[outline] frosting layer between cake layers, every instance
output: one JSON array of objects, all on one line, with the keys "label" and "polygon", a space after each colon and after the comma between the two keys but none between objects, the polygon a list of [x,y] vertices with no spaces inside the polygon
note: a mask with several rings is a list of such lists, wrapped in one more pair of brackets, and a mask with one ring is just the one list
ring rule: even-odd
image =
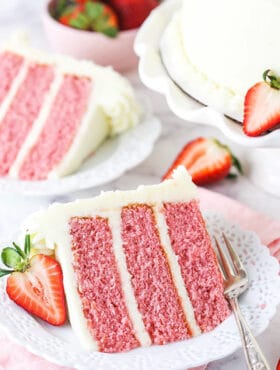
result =
[{"label": "frosting layer between cake layers", "polygon": [[174,173],[174,178],[158,185],[141,186],[135,191],[120,191],[103,193],[96,198],[81,200],[66,204],[54,204],[47,209],[31,216],[24,225],[24,231],[30,233],[34,244],[40,249],[42,245],[55,249],[56,255],[62,266],[65,290],[71,324],[78,337],[86,348],[106,352],[118,352],[152,344],[163,344],[188,338],[213,329],[229,315],[228,305],[223,295],[223,284],[211,242],[198,206],[196,188],[184,168],[179,168]]},{"label": "frosting layer between cake layers", "polygon": [[263,72],[268,69],[280,72],[278,41],[280,26],[278,21],[280,14],[279,2],[274,0],[240,0],[232,1],[214,0],[210,2],[202,0],[183,0],[179,6],[181,8],[171,21],[163,36],[161,48],[164,61],[171,75],[181,87],[202,103],[212,106],[218,110],[240,121],[243,119],[243,104],[245,95],[249,88],[262,79]]},{"label": "frosting layer between cake layers", "polygon": [[140,117],[140,110],[136,101],[131,87],[125,79],[109,68],[103,68],[86,61],[77,61],[67,57],[59,56],[51,56],[32,49],[26,44],[17,40],[7,45],[0,55],[0,75],[3,81],[0,90],[0,175],[29,180],[36,180],[64,176],[76,170],[87,156],[93,153],[100,144],[109,136],[115,135],[137,124]]}]

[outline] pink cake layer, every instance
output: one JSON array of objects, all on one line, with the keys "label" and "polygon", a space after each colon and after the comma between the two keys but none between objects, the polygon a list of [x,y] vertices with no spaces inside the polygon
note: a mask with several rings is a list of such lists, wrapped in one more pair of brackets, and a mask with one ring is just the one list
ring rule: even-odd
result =
[{"label": "pink cake layer", "polygon": [[0,104],[2,103],[7,94],[10,89],[13,82],[15,78],[18,74],[20,69],[22,66],[24,61],[23,57],[14,54],[9,52],[4,52],[0,54]]},{"label": "pink cake layer", "polygon": [[70,232],[72,239],[72,248],[74,259],[73,267],[77,277],[79,294],[81,298],[83,310],[85,316],[87,320],[89,330],[92,332],[93,336],[98,342],[101,351],[106,352],[119,352],[129,350],[139,346],[139,344],[135,336],[125,303],[122,290],[120,279],[112,246],[112,236],[107,219],[99,217],[94,218],[90,217],[82,218],[73,217],[70,222]]},{"label": "pink cake layer", "polygon": [[144,324],[154,344],[163,344],[182,339],[188,338],[190,335],[181,305],[171,277],[170,269],[160,242],[159,236],[155,224],[155,220],[152,208],[146,205],[134,205],[123,208],[121,213],[123,246],[126,256],[127,268],[132,277],[132,283],[139,310],[142,315]]},{"label": "pink cake layer", "polygon": [[86,78],[80,78],[75,76],[67,75],[64,79],[53,104],[47,120],[41,133],[36,143],[25,159],[18,176],[22,179],[35,180],[39,180],[47,178],[48,173],[60,162],[68,151],[74,139],[81,122],[82,117],[86,111],[92,82]]},{"label": "pink cake layer", "polygon": [[189,203],[168,203],[164,205],[164,210],[172,246],[179,259],[178,260],[186,287],[192,304],[194,308],[195,317],[202,331],[206,332],[211,330],[224,320],[230,313],[228,305],[223,293],[223,283],[221,275],[218,268],[216,257],[212,248],[210,239],[205,227],[204,221],[201,214],[196,201],[192,201]]},{"label": "pink cake layer", "polygon": [[16,93],[16,95],[0,125],[0,176],[7,175],[10,168],[16,158],[18,153],[30,130],[34,121],[37,117],[39,113],[45,97],[49,89],[54,76],[53,68],[48,66],[36,64],[29,66],[26,77]]}]

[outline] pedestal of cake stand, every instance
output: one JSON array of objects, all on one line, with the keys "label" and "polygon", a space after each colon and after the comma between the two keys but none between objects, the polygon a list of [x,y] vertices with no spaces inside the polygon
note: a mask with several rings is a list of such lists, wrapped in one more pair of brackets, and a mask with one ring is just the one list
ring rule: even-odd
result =
[{"label": "pedestal of cake stand", "polygon": [[246,174],[253,183],[257,186],[261,188],[269,193],[280,197],[280,149],[276,148],[252,148],[247,150],[246,156],[246,160],[248,163],[248,169]]}]

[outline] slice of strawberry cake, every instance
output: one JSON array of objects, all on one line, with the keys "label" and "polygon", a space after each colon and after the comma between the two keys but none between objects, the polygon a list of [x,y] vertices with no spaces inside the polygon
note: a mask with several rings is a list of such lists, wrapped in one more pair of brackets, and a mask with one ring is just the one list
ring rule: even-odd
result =
[{"label": "slice of strawberry cake", "polygon": [[125,79],[109,68],[103,68],[86,61],[78,61],[67,57],[47,55],[43,53],[32,49],[25,43],[17,40],[7,45],[0,54],[0,176],[8,176],[25,180],[40,180],[52,177],[60,177],[71,173],[76,170],[87,157],[94,152],[101,143],[109,136],[117,134],[137,124],[139,120],[140,113],[131,87]]},{"label": "slice of strawberry cake", "polygon": [[24,231],[30,233],[33,244],[39,248],[43,245],[55,249],[56,256],[61,264],[70,320],[73,328],[85,348],[107,352],[119,352],[153,344],[163,344],[189,338],[211,330],[221,323],[229,314],[229,308],[223,294],[223,282],[205,225],[204,221],[199,209],[196,188],[187,172],[182,166],[174,171],[173,178],[152,186],[141,186],[135,191],[106,192],[95,198],[80,200],[66,204],[53,204],[46,210],[32,215],[25,224]]}]

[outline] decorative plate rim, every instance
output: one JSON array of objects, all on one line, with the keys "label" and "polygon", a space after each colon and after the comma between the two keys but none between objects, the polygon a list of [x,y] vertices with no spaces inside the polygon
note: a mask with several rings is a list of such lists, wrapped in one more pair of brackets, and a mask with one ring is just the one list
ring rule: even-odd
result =
[{"label": "decorative plate rim", "polygon": [[[61,328],[55,328],[50,332],[45,329],[48,325],[36,320],[6,297],[4,286],[4,279],[0,283],[0,316],[3,320],[0,325],[8,337],[31,352],[59,365],[70,366],[81,370],[98,368],[100,370],[128,370],[132,368],[136,370],[148,370],[151,366],[155,370],[165,370],[169,369],[183,370],[188,367],[199,366],[208,362],[224,358],[232,353],[241,346],[240,338],[232,315],[213,331],[188,340],[174,343],[163,346],[153,346],[119,354],[87,353],[74,347],[58,336],[53,335]],[[276,311],[277,305],[280,301],[280,281],[278,261],[270,255],[268,248],[262,245],[258,237],[254,232],[243,230],[238,225],[225,220],[223,216],[215,212],[208,212],[204,214],[210,235],[221,235],[221,231],[225,232],[234,244],[250,272],[251,284],[250,288],[240,301],[242,310],[250,325],[257,335],[265,330]],[[261,301],[266,295],[270,297],[266,306],[262,307]],[[244,246],[249,249],[249,256],[246,257]],[[51,348],[52,353],[48,352],[47,348]],[[265,286],[266,294],[262,293]],[[36,336],[36,330],[41,334]],[[62,355],[63,347],[65,351]]]},{"label": "decorative plate rim", "polygon": [[[122,174],[138,165],[150,155],[161,132],[161,123],[159,119],[152,114],[150,104],[143,96],[138,96],[142,108],[143,114],[141,121],[138,125],[119,135],[111,139],[106,140],[91,158],[85,161],[83,165],[74,174],[57,179],[50,179],[42,181],[24,181],[8,178],[0,178],[0,193],[5,194],[16,194],[38,196],[49,196],[60,195],[92,188],[106,184],[120,177]],[[89,162],[95,160],[97,155],[100,161],[91,166]]]}]

